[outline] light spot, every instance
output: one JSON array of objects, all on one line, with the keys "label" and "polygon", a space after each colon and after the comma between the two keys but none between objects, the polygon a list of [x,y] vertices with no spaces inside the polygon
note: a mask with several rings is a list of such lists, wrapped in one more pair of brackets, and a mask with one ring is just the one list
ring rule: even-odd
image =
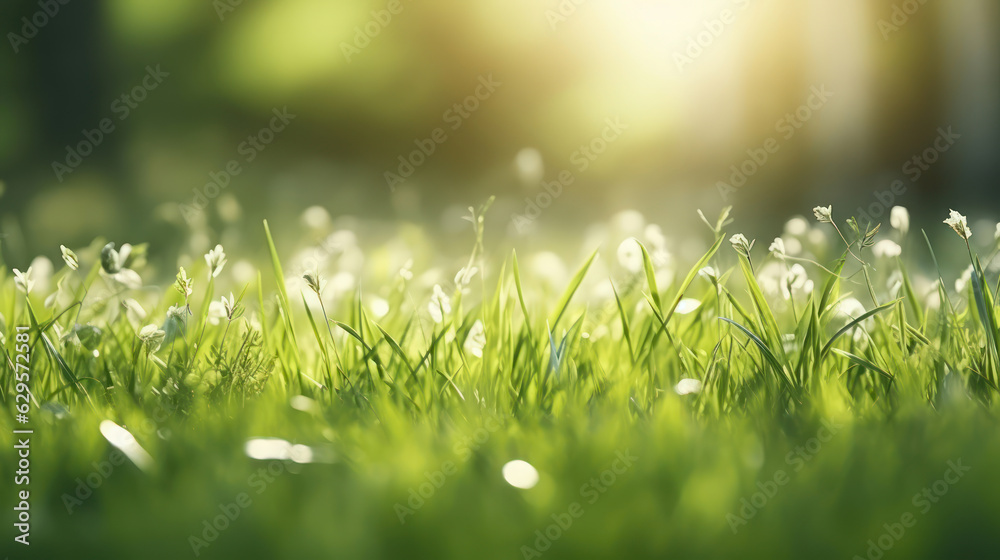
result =
[{"label": "light spot", "polygon": [[505,480],[511,485],[517,488],[526,489],[532,488],[539,482],[539,473],[532,465],[522,460],[514,460],[505,464],[502,469],[502,473]]},{"label": "light spot", "polygon": [[305,412],[311,412],[318,409],[316,401],[304,395],[295,395],[290,400],[291,407],[297,410]]},{"label": "light spot", "polygon": [[700,380],[689,378],[683,378],[674,387],[674,391],[679,395],[686,395],[700,392],[702,388],[702,383]]},{"label": "light spot", "polygon": [[676,308],[675,312],[682,315],[688,314],[696,310],[701,304],[699,300],[692,298],[683,298],[678,304]]},{"label": "light spot", "polygon": [[286,440],[278,438],[255,438],[247,441],[245,445],[244,450],[248,457],[259,460],[285,460],[290,459],[292,444]]},{"label": "light spot", "polygon": [[113,445],[122,451],[136,466],[145,471],[151,468],[153,464],[152,457],[138,443],[132,433],[124,428],[109,420],[103,420],[100,425],[100,431],[105,438]]}]

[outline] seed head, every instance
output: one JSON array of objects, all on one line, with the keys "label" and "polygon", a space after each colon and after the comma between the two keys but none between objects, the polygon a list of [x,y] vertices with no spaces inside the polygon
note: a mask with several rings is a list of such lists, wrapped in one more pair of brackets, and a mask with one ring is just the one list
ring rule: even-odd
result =
[{"label": "seed head", "polygon": [[302,277],[306,282],[309,287],[319,296],[321,289],[321,278],[318,272],[306,272]]}]

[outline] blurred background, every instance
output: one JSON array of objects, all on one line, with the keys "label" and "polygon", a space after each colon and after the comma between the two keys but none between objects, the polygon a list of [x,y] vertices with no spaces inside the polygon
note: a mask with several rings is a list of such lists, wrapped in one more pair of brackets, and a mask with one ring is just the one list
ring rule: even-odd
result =
[{"label": "blurred background", "polygon": [[889,205],[903,204],[919,217],[941,221],[950,206],[983,218],[996,208],[1000,134],[1000,5],[989,0],[719,0],[484,0],[466,3],[442,1],[196,0],[7,0],[0,8],[5,44],[0,50],[0,226],[6,259],[16,264],[41,251],[56,257],[58,244],[84,245],[96,236],[167,244],[196,231],[220,231],[227,222],[257,233],[261,218],[296,221],[309,206],[320,205],[335,219],[347,218],[394,227],[411,222],[441,235],[455,232],[468,208],[497,195],[489,217],[504,236],[573,236],[585,224],[634,207],[674,235],[695,222],[697,207],[713,217],[727,203],[748,235],[774,235],[788,216],[831,203],[841,219],[861,208],[884,223]]}]

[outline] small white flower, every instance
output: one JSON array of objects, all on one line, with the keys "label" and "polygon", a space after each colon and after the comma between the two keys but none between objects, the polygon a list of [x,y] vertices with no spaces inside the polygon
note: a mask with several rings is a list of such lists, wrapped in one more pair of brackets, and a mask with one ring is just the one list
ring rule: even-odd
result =
[{"label": "small white flower", "polygon": [[697,379],[685,378],[679,381],[674,387],[674,391],[679,395],[685,395],[697,393],[701,391],[703,385],[701,381]]},{"label": "small white flower", "polygon": [[14,276],[14,280],[16,287],[25,293],[25,294],[30,293],[34,285],[34,282],[32,278],[32,267],[29,266],[27,270],[22,273],[19,269],[13,269]]},{"label": "small white flower", "polygon": [[698,275],[710,281],[714,282],[718,280],[718,273],[712,266],[707,266],[702,268],[698,271]]},{"label": "small white flower", "polygon": [[948,219],[944,220],[944,223],[950,227],[961,237],[967,240],[972,236],[972,233],[968,226],[966,217],[953,210],[950,210],[950,215]]},{"label": "small white flower", "polygon": [[796,292],[803,294],[811,293],[814,286],[813,281],[809,279],[806,271],[802,265],[796,263],[790,267],[784,277],[781,287],[782,295],[788,301]]},{"label": "small white flower", "polygon": [[403,279],[407,281],[412,280],[413,276],[412,268],[413,266],[413,259],[408,259],[400,270],[399,274]]},{"label": "small white flower", "polygon": [[899,231],[904,235],[908,232],[910,221],[908,210],[904,207],[900,206],[895,206],[891,209],[890,216],[890,225]]},{"label": "small white flower", "polygon": [[69,249],[64,245],[60,245],[61,254],[64,261],[69,268],[75,271],[79,269],[79,260],[77,256],[73,251]]},{"label": "small white flower", "polygon": [[218,277],[227,262],[227,259],[221,244],[217,244],[215,248],[209,251],[204,257],[209,269],[210,274],[213,278]]},{"label": "small white flower", "polygon": [[748,258],[750,257],[750,252],[756,240],[750,242],[743,234],[739,233],[732,236],[731,235],[730,242],[738,253]]},{"label": "small white flower", "polygon": [[478,267],[462,267],[456,275],[454,279],[454,283],[459,286],[468,286],[472,279],[478,271]]},{"label": "small white flower", "polygon": [[619,245],[617,252],[617,258],[622,267],[634,274],[639,272],[643,267],[643,260],[642,251],[638,241],[634,238],[628,238]]},{"label": "small white flower", "polygon": [[470,329],[463,346],[466,351],[477,357],[481,358],[486,341],[484,326],[481,320],[476,320]]},{"label": "small white flower", "polygon": [[878,258],[886,257],[891,258],[898,257],[901,253],[901,247],[893,241],[887,239],[877,242],[872,248],[873,254]]},{"label": "small white flower", "polygon": [[428,311],[435,323],[441,323],[444,315],[451,313],[451,307],[450,298],[445,294],[439,284],[434,284],[433,291],[428,307]]},{"label": "small white flower", "polygon": [[103,270],[108,274],[116,274],[121,268],[122,259],[118,251],[114,249],[115,245],[113,242],[109,242],[102,248],[101,255],[101,262]]},{"label": "small white flower", "polygon": [[161,330],[156,324],[150,324],[143,327],[138,333],[138,337],[152,352],[156,352],[159,348],[161,343],[165,337],[165,331]]},{"label": "small white flower", "polygon": [[217,325],[227,316],[225,303],[222,301],[213,301],[209,303],[208,318],[208,322],[213,325]]},{"label": "small white flower", "polygon": [[779,259],[784,259],[787,255],[785,244],[783,240],[778,236],[772,243],[769,247],[769,252]]},{"label": "small white flower", "polygon": [[193,280],[188,276],[184,267],[180,267],[176,279],[174,286],[177,291],[187,300],[193,292]]},{"label": "small white flower", "polygon": [[813,211],[816,218],[820,223],[833,223],[832,214],[832,205],[825,207],[820,206],[814,207]]},{"label": "small white flower", "polygon": [[173,319],[180,321],[186,321],[187,317],[191,314],[189,308],[185,306],[172,305],[168,309],[166,313],[166,317],[168,320]]}]

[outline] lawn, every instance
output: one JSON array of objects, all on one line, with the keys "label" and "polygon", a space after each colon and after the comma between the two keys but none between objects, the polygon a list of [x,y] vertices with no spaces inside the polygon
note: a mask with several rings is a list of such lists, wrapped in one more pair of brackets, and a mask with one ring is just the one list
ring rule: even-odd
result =
[{"label": "lawn", "polygon": [[468,250],[462,263],[432,274],[420,263],[378,264],[394,240],[372,250],[367,276],[344,289],[344,233],[310,260],[265,221],[246,255],[227,254],[221,245],[174,271],[152,266],[158,243],[124,245],[101,239],[85,247],[63,249],[54,270],[12,271],[0,266],[0,329],[4,347],[2,499],[12,530],[1,548],[11,558],[816,558],[984,558],[997,556],[993,533],[1000,516],[1000,486],[989,482],[1000,455],[995,413],[1000,379],[997,244],[988,231],[972,236],[962,215],[912,228],[905,209],[893,209],[890,224],[859,224],[828,207],[791,219],[770,247],[732,231],[728,211],[685,234],[703,256],[688,259],[650,226],[613,246],[585,247],[561,274],[554,254],[522,254],[486,243],[489,203],[468,213]]}]

